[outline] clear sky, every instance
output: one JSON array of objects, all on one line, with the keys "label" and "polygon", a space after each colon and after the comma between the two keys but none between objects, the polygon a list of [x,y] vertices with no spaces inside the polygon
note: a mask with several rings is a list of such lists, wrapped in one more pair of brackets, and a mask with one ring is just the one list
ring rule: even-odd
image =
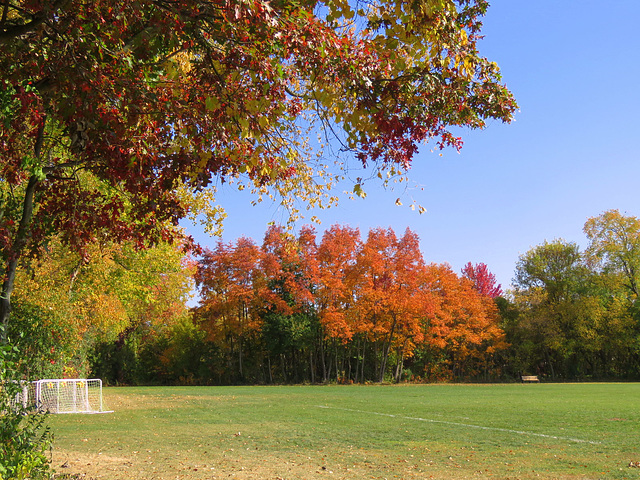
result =
[{"label": "clear sky", "polygon": [[[615,0],[608,2],[585,0],[556,1],[493,0],[484,21],[484,38],[479,51],[501,67],[504,82],[516,96],[520,109],[511,125],[493,122],[484,131],[463,131],[464,146],[460,154],[446,149],[442,157],[431,151],[432,145],[425,145],[416,159],[409,177],[424,188],[403,193],[404,207],[393,204],[401,192],[386,191],[376,183],[366,184],[367,199],[343,200],[337,208],[315,213],[323,222],[317,229],[320,240],[323,229],[337,223],[359,227],[364,239],[370,227],[391,227],[400,235],[408,226],[419,235],[426,262],[448,262],[457,272],[468,262],[485,262],[505,289],[509,287],[519,255],[547,240],[559,238],[587,245],[582,229],[586,219],[613,208],[629,215],[640,216],[640,161],[637,144],[640,139],[640,70],[640,0]],[[269,221],[284,222],[286,215],[269,202],[252,208],[249,197],[225,189],[219,199],[228,212],[223,240],[229,242],[241,236],[251,237],[260,245]],[[213,246],[218,239],[202,235],[196,227],[187,228],[202,245]],[[428,211],[421,215],[407,207],[412,197]]]}]

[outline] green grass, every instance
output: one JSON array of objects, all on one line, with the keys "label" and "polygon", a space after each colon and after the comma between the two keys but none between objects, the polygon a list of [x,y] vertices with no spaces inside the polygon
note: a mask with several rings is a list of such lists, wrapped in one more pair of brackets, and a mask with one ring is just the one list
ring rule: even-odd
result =
[{"label": "green grass", "polygon": [[[111,479],[205,479],[223,478],[254,479],[427,479],[640,479],[640,468],[629,468],[630,462],[640,462],[640,384],[519,384],[511,385],[300,386],[278,387],[198,387],[106,388],[105,403],[116,412],[108,415],[55,415],[49,420],[55,434],[54,467],[60,472],[84,473]],[[58,468],[65,461],[71,468]]]}]

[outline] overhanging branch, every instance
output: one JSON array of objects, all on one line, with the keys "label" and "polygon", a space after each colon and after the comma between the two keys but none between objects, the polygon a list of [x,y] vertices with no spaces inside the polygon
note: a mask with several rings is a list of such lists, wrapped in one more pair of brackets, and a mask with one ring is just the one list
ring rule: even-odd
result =
[{"label": "overhanging branch", "polygon": [[52,15],[70,1],[68,0],[57,0],[51,5],[50,9],[40,11],[32,15],[30,21],[24,24],[18,25],[13,25],[5,27],[6,19],[8,12],[8,2],[5,3],[3,13],[2,23],[0,23],[3,27],[0,31],[0,45],[8,43],[16,38],[29,33],[52,17]]}]

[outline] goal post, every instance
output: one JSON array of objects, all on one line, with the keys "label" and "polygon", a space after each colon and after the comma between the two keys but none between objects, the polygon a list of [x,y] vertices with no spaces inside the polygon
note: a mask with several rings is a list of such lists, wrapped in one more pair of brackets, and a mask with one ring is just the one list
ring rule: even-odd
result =
[{"label": "goal post", "polygon": [[37,410],[60,414],[65,413],[109,413],[104,408],[102,394],[102,381],[98,379],[44,379],[32,382],[27,386],[23,385],[22,391],[16,399],[16,403],[21,403],[24,407],[28,406]]}]

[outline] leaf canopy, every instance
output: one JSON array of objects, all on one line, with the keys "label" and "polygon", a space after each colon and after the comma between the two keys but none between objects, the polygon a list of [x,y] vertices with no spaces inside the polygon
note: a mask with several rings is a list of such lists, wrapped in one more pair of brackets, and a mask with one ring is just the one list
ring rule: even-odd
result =
[{"label": "leaf canopy", "polygon": [[[334,202],[328,191],[342,174],[309,143],[309,129],[320,128],[325,138],[374,171],[407,172],[420,143],[433,139],[441,145],[460,146],[460,140],[450,132],[453,126],[482,127],[488,117],[508,121],[517,107],[509,91],[501,84],[498,66],[479,55],[476,45],[487,4],[484,0],[387,0],[355,4],[342,0],[313,1],[219,0],[97,0],[89,3],[76,0],[7,0],[0,8],[0,169],[4,212],[30,177],[38,180],[32,239],[44,238],[52,232],[64,232],[71,243],[79,246],[103,235],[119,240],[134,238],[141,242],[175,236],[177,220],[207,207],[200,192],[230,180],[252,188],[257,198],[273,195],[290,208],[300,199],[310,207]],[[0,218],[5,250],[12,247],[19,205],[14,213]],[[208,208],[216,223],[222,216],[220,209]],[[338,166],[348,170],[348,160]]]}]

